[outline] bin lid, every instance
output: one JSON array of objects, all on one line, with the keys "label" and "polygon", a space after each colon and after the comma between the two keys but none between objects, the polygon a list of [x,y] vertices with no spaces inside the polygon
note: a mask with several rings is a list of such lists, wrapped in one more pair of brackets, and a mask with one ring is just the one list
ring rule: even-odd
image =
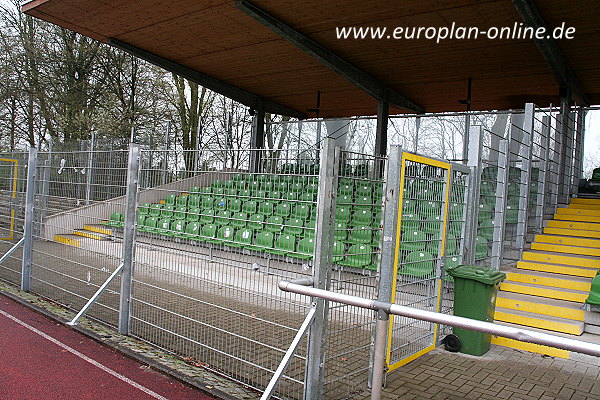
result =
[{"label": "bin lid", "polygon": [[455,278],[460,278],[474,280],[485,284],[492,285],[499,283],[506,278],[506,274],[497,270],[484,266],[461,265],[453,268],[446,268],[449,275]]}]

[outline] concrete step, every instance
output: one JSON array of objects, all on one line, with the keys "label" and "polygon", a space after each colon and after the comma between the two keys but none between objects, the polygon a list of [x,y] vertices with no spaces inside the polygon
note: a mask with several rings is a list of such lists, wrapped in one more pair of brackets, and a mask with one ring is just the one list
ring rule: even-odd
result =
[{"label": "concrete step", "polygon": [[523,252],[522,260],[529,261],[543,262],[547,263],[568,265],[580,267],[593,268],[600,269],[600,258],[586,255],[569,255],[555,252],[531,250]]},{"label": "concrete step", "polygon": [[590,198],[572,198],[570,202],[570,204],[577,204],[592,205],[596,205],[600,206],[600,199]]},{"label": "concrete step", "polygon": [[563,215],[589,216],[600,217],[600,210],[593,210],[582,208],[557,208],[556,210],[556,214]]},{"label": "concrete step", "polygon": [[573,237],[565,235],[539,234],[535,236],[535,242],[540,243],[547,243],[561,245],[573,246],[594,248],[595,249],[600,249],[600,239],[587,238],[579,237]]},{"label": "concrete step", "polygon": [[521,282],[516,282],[505,280],[500,285],[500,290],[504,291],[554,299],[570,301],[583,304],[589,295],[589,292],[570,289],[549,287],[537,284]]},{"label": "concrete step", "polygon": [[525,261],[517,261],[517,268],[520,269],[552,273],[566,275],[583,277],[592,278],[597,274],[597,269],[593,268],[576,267],[567,265],[554,264],[541,262]]},{"label": "concrete step", "polygon": [[[516,349],[550,356],[560,358],[566,359],[570,358],[570,351],[559,349],[547,346],[524,342],[512,339],[505,338],[498,336],[492,336],[491,343],[498,345]],[[523,328],[522,326],[501,321],[497,321],[498,324],[518,328]],[[537,328],[527,328],[525,329],[549,333],[548,331]],[[577,336],[570,335],[566,335],[576,340]],[[552,334],[560,335],[564,335],[558,332]]]},{"label": "concrete step", "polygon": [[537,297],[516,293],[499,291],[497,297],[496,306],[506,309],[512,310],[523,311],[544,316],[549,316],[561,318],[574,321],[584,322],[586,317],[586,311],[583,309],[584,305],[567,301]]},{"label": "concrete step", "polygon": [[584,322],[580,321],[575,321],[563,318],[530,313],[525,311],[502,308],[497,307],[495,313],[494,319],[497,321],[507,322],[526,327],[532,327],[552,331],[566,333],[579,336],[584,332]]},{"label": "concrete step", "polygon": [[507,274],[506,281],[525,283],[543,286],[551,288],[575,290],[589,293],[591,286],[591,278],[572,276],[564,276],[559,274],[535,271],[524,271],[515,267],[501,270]]},{"label": "concrete step", "polygon": [[557,220],[573,221],[580,222],[596,223],[600,223],[600,216],[595,216],[579,214],[564,214],[558,213],[554,215],[554,219]]},{"label": "concrete step", "polygon": [[567,228],[545,227],[544,226],[543,233],[546,234],[577,237],[590,238],[600,239],[600,231],[587,231]]},{"label": "concrete step", "polygon": [[596,210],[600,211],[600,205],[582,204],[570,204],[567,208],[576,209],[595,210]]},{"label": "concrete step", "polygon": [[74,235],[102,241],[107,240],[111,240],[111,236],[106,234],[102,233],[95,232],[83,229],[77,229],[73,231]]},{"label": "concrete step", "polygon": [[531,243],[531,250],[535,250],[552,252],[569,254],[578,255],[584,255],[591,256],[600,257],[600,249],[598,248],[581,247],[577,246],[555,244],[549,243]]},{"label": "concrete step", "polygon": [[600,230],[600,223],[582,222],[565,221],[557,220],[549,220],[548,223],[548,227],[553,228],[574,229],[579,230],[599,232]]}]

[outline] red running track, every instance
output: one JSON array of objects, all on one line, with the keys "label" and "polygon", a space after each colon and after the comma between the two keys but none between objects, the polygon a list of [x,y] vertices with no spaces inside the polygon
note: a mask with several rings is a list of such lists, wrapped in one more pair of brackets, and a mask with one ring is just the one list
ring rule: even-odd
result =
[{"label": "red running track", "polygon": [[140,363],[8,298],[0,294],[0,399],[23,400],[36,399],[139,400],[209,400],[213,398],[162,374],[145,367]]}]

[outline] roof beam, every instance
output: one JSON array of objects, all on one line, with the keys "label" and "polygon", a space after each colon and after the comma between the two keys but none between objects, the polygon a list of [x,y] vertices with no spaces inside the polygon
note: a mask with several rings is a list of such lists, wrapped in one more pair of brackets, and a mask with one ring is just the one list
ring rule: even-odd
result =
[{"label": "roof beam", "polygon": [[[551,37],[545,36],[541,39],[534,38],[535,43],[555,77],[559,85],[563,88],[569,89],[572,96],[580,105],[589,105],[585,93],[582,87],[576,77],[574,71],[571,67],[555,39]],[[546,29],[546,32],[550,32],[534,1],[535,0],[512,0],[513,5],[516,10],[525,24],[536,29],[542,27]]]},{"label": "roof beam", "polygon": [[221,94],[254,109],[263,111],[274,114],[283,115],[295,118],[303,119],[307,118],[307,114],[298,111],[281,104],[263,98],[257,95],[182,65],[166,59],[144,50],[112,38],[108,40],[108,44],[132,54],[151,63],[199,84],[211,90]]},{"label": "roof beam", "polygon": [[294,29],[246,0],[237,0],[236,7],[303,51],[310,55],[378,100],[388,102],[392,105],[419,113],[425,113],[424,108],[418,105],[376,78],[309,38]]}]

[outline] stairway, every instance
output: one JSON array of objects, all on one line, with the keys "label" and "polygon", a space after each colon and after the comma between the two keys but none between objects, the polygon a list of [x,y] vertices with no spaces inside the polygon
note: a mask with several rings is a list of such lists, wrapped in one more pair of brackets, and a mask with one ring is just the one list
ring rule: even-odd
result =
[{"label": "stairway", "polygon": [[[558,208],[553,220],[548,221],[543,233],[536,236],[530,250],[524,251],[521,260],[513,267],[503,269],[507,274],[507,279],[501,283],[497,298],[495,320],[502,324],[527,327],[529,329],[571,337],[577,337],[585,333],[585,320],[590,319],[590,312],[584,310],[584,304],[589,294],[592,279],[600,267],[600,200],[574,198],[567,207]],[[492,343],[528,351],[569,359],[568,351],[493,336]]]},{"label": "stairway", "polygon": [[91,224],[89,225],[84,225],[83,229],[77,229],[72,231],[74,232],[67,234],[60,234],[54,235],[54,241],[65,244],[77,247],[81,247],[81,238],[87,238],[100,241],[111,240],[113,233],[111,229],[105,225],[95,224]]}]

